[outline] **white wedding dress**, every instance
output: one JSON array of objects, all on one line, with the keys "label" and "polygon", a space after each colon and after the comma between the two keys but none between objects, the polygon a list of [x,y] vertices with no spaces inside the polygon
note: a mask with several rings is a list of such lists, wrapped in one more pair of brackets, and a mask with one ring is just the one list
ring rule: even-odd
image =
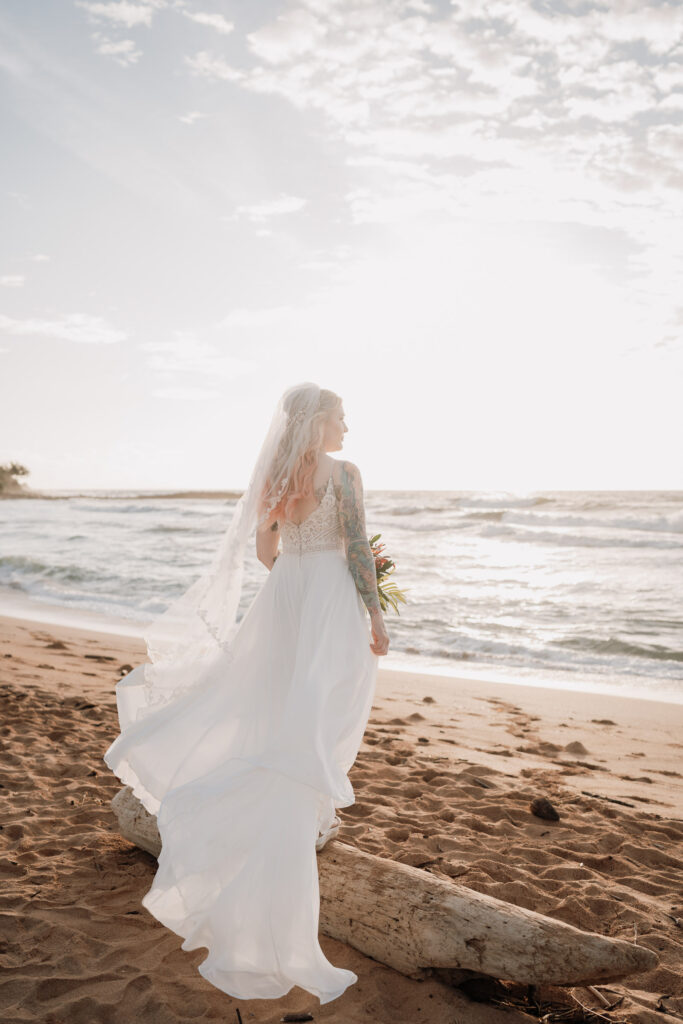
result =
[{"label": "white wedding dress", "polygon": [[372,649],[365,606],[349,568],[332,474],[319,504],[300,525],[281,521],[282,552],[242,619],[229,649],[217,652],[194,687],[154,713],[139,717],[142,665],[118,682],[117,697],[121,733],[104,755],[106,764],[157,818],[162,844],[156,877],[141,903],[162,923],[184,938],[182,949],[209,948],[198,971],[220,990],[241,999],[281,997],[297,984],[326,1003],[340,996],[358,978],[354,972],[331,965],[317,941],[320,905],[315,840],[331,824],[336,809],[353,804],[355,796],[347,774],[357,755],[373,701],[378,661]]}]

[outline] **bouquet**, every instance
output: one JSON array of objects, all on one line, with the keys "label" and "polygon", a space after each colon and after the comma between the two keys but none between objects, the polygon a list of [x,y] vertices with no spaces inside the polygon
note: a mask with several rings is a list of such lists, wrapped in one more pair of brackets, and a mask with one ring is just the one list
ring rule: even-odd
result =
[{"label": "bouquet", "polygon": [[377,543],[382,534],[377,534],[368,540],[374,558],[378,593],[381,608],[383,612],[387,610],[388,605],[391,605],[396,613],[400,614],[397,602],[407,603],[405,595],[389,577],[393,574],[395,567],[394,561],[382,553],[386,545]]}]

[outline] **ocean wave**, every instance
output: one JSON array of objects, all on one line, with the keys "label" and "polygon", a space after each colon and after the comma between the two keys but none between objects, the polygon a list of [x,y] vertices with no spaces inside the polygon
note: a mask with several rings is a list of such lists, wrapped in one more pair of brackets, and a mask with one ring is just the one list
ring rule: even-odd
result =
[{"label": "ocean wave", "polygon": [[376,503],[369,500],[368,506],[375,515],[408,516],[429,513],[451,513],[454,509],[454,503],[442,504],[402,505],[389,505]]},{"label": "ocean wave", "polygon": [[571,503],[577,511],[590,511],[617,510],[631,503],[640,509],[646,501],[649,504],[683,506],[683,491],[670,491],[644,491],[584,492],[562,492],[566,501]]},{"label": "ocean wave", "polygon": [[22,577],[27,580],[40,579],[72,583],[86,583],[94,581],[105,583],[109,581],[123,581],[119,575],[111,573],[105,573],[100,569],[90,569],[82,565],[74,564],[62,564],[54,563],[48,564],[26,556],[9,556],[0,558],[0,582],[11,584],[20,583]]},{"label": "ocean wave", "polygon": [[517,497],[511,496],[473,498],[461,498],[457,500],[458,507],[462,509],[471,508],[492,509],[531,508],[553,503],[556,499],[541,496]]},{"label": "ocean wave", "polygon": [[393,650],[451,662],[496,666],[507,669],[556,670],[576,676],[588,671],[599,677],[645,678],[652,683],[667,682],[681,685],[680,666],[683,656],[679,651],[667,651],[667,656],[653,657],[650,649],[616,642],[611,650],[607,641],[602,649],[560,643],[541,647],[479,638],[469,636],[454,640],[453,646],[446,646],[430,636],[420,647],[412,640],[404,643],[400,641],[393,643]]},{"label": "ocean wave", "polygon": [[142,532],[147,533],[173,533],[194,534],[194,531],[191,526],[166,524],[155,524],[155,525],[144,527]]},{"label": "ocean wave", "polygon": [[669,517],[661,516],[642,518],[629,517],[625,518],[600,518],[571,515],[562,515],[526,513],[519,513],[506,511],[501,514],[506,523],[523,525],[564,526],[572,528],[596,528],[648,532],[683,533],[683,513]]},{"label": "ocean wave", "polygon": [[384,513],[394,516],[404,516],[420,514],[424,513],[425,509],[424,506],[419,506],[391,506],[384,509]]},{"label": "ocean wave", "polygon": [[32,558],[25,556],[7,556],[5,557],[0,557],[0,574],[4,570],[12,571],[16,569],[27,572],[40,573],[50,567],[44,563]]},{"label": "ocean wave", "polygon": [[616,655],[660,661],[683,662],[683,651],[679,651],[668,648],[660,644],[644,645],[622,640],[615,637],[606,638],[574,636],[551,642],[558,646],[572,650],[589,652],[593,654]]},{"label": "ocean wave", "polygon": [[117,515],[124,514],[158,514],[159,510],[158,505],[133,502],[122,504],[120,499],[108,499],[106,509],[103,510],[103,499],[89,496],[84,499],[76,498],[71,499],[71,508],[76,512],[95,512],[99,518],[105,510],[107,514]]},{"label": "ocean wave", "polygon": [[[464,517],[458,520],[436,523],[428,521],[422,521],[409,519],[396,525],[397,530],[413,533],[430,533],[441,534],[448,531],[452,533],[472,527],[472,523],[467,522]],[[375,532],[384,532],[379,530]]]},{"label": "ocean wave", "polygon": [[485,521],[500,522],[506,513],[504,509],[494,511],[471,512],[463,514],[462,519],[477,521]]},{"label": "ocean wave", "polygon": [[600,537],[585,535],[556,533],[548,530],[518,529],[511,525],[484,525],[480,531],[480,536],[498,537],[521,543],[541,543],[559,546],[599,548],[645,548],[683,550],[683,541],[647,539],[631,539],[624,537]]}]

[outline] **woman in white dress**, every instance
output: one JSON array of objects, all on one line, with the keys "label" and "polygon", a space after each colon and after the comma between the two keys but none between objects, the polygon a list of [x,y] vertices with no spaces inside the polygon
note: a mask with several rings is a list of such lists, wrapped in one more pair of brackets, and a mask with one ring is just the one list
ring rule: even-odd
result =
[{"label": "woman in white dress", "polygon": [[[362,480],[356,465],[327,454],[341,449],[346,428],[342,401],[335,393],[306,382],[287,390],[280,400],[247,489],[239,501],[212,566],[146,633],[150,662],[138,667],[116,685],[121,733],[103,756],[107,765],[157,818],[162,844],[155,881],[141,902],[158,920],[184,938],[182,949],[208,948],[199,973],[224,992],[242,999],[282,997],[296,984],[317,996],[322,1004],[339,997],[358,975],[329,963],[317,941],[320,906],[316,852],[340,826],[334,810],[355,802],[348,774],[358,752],[374,696],[378,657],[387,653],[389,643],[378,598],[374,562],[366,533]],[[236,622],[246,545],[255,529],[257,557],[271,571],[240,621]]]}]

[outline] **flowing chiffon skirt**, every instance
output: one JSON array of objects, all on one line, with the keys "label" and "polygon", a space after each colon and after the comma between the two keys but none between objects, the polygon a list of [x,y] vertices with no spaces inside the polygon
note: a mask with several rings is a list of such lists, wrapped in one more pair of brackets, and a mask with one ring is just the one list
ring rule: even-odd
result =
[{"label": "flowing chiffon skirt", "polygon": [[136,718],[143,703],[143,665],[118,682],[117,697],[121,733],[103,756],[107,765],[157,818],[162,844],[155,881],[141,902],[155,918],[184,938],[182,949],[208,948],[208,956],[199,966],[200,973],[221,990],[240,999],[281,997],[297,984],[319,998],[321,1005],[338,997],[358,978],[354,972],[331,965],[317,941],[320,904],[315,839],[331,823],[336,809],[353,804],[355,796],[347,774],[357,755],[373,701],[379,659],[368,647],[371,639],[365,609],[341,549],[302,553],[282,552],[244,616],[229,650],[208,657],[194,688],[165,707]]}]

